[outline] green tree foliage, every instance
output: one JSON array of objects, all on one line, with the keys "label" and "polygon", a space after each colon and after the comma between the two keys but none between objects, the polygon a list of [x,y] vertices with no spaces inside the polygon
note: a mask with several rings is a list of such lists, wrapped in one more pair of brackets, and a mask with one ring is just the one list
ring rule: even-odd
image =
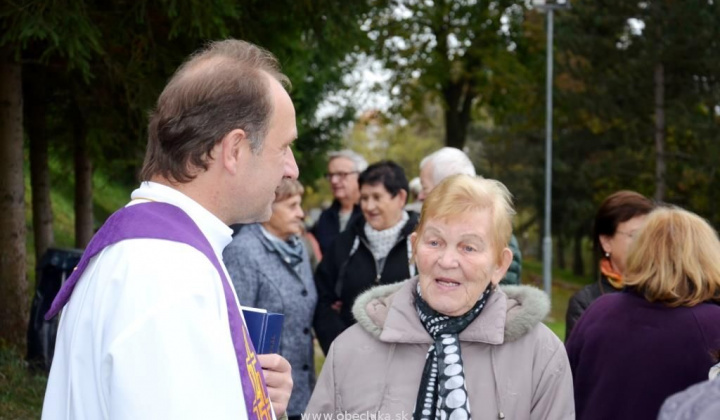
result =
[{"label": "green tree foliage", "polygon": [[523,6],[514,1],[501,0],[488,2],[480,2],[473,0],[439,0],[431,1],[409,0],[374,1],[375,7],[365,24],[368,30],[368,36],[376,43],[372,52],[394,73],[391,80],[392,92],[400,111],[407,115],[423,107],[429,93],[443,106],[445,133],[445,145],[463,149],[466,141],[468,125],[473,118],[473,112],[489,102],[491,93],[497,86],[497,78],[503,63],[512,59]]},{"label": "green tree foliage", "polygon": [[[578,89],[559,86],[559,97],[569,105],[563,111],[569,120],[580,122],[573,130],[597,145],[586,157],[601,161],[605,171],[592,186],[605,193],[621,188],[634,188],[652,197],[661,180],[667,187],[665,199],[720,221],[705,201],[717,196],[710,187],[714,178],[713,167],[717,166],[718,118],[717,106],[720,99],[719,70],[715,63],[719,46],[720,4],[704,0],[691,0],[682,2],[668,1],[637,2],[607,1],[600,2],[580,1],[573,4],[573,9],[558,21],[559,69]],[[655,158],[654,125],[659,112],[665,113],[665,148],[660,157],[668,167],[663,180],[655,179]],[[658,109],[656,91],[658,84],[653,73],[659,68],[663,69],[663,109]]]},{"label": "green tree foliage", "polygon": [[[345,142],[346,147],[356,151],[365,157],[369,164],[388,159],[394,161],[404,168],[408,180],[419,175],[419,163],[427,155],[442,147],[441,135],[443,130],[438,125],[429,125],[425,116],[415,118],[409,121],[393,122],[389,120],[379,112],[367,112],[358,119]],[[439,110],[431,108],[426,113],[437,115]]]},{"label": "green tree foliage", "polygon": [[[716,181],[719,112],[718,68],[712,64],[717,56],[720,16],[718,4],[707,1],[675,2],[671,1],[639,2],[578,0],[573,2],[573,8],[556,14],[554,130],[553,153],[552,225],[556,243],[580,245],[589,243],[581,237],[589,234],[596,207],[609,194],[620,189],[633,189],[651,197],[656,189],[655,154],[656,82],[653,74],[659,63],[664,67],[665,152],[660,156],[666,161],[666,200],[697,212],[718,224]],[[522,22],[522,37],[517,40],[515,69],[509,77],[512,82],[501,85],[507,99],[489,105],[492,125],[474,123],[470,137],[484,140],[473,149],[487,169],[485,173],[505,181],[514,193],[522,215],[520,225],[526,220],[541,223],[544,209],[544,176],[545,48],[544,15],[527,9]]]},{"label": "green tree foliage", "polygon": [[[34,122],[42,123],[42,130],[35,130],[49,142],[31,148],[33,168],[47,166],[47,159],[62,160],[66,168],[82,168],[83,177],[76,180],[76,211],[85,210],[74,219],[86,221],[78,228],[84,238],[108,213],[104,208],[93,220],[91,170],[98,167],[114,180],[131,188],[144,153],[147,114],[170,75],[188,54],[211,40],[233,37],[253,42],[271,51],[278,57],[294,86],[292,94],[296,106],[300,136],[295,149],[306,180],[320,173],[324,164],[321,152],[337,144],[342,127],[353,113],[349,111],[321,121],[315,118],[317,106],[328,93],[342,86],[342,76],[346,67],[352,65],[351,52],[364,42],[358,16],[367,11],[367,3],[342,4],[328,0],[305,2],[286,0],[267,2],[252,0],[218,0],[202,1],[152,0],[103,2],[91,0],[49,2],[30,0],[4,3],[0,6],[0,44],[16,64],[32,68],[25,86],[39,86],[39,77],[45,82],[43,89],[29,102],[35,105],[44,100],[45,106],[29,107]],[[72,190],[72,186],[34,181],[33,186],[47,185]],[[52,230],[52,218],[40,217],[45,227]],[[43,191],[46,199],[40,201],[50,206],[49,191]],[[52,243],[52,235],[46,235],[43,248]],[[43,169],[38,178],[47,180],[47,168]],[[13,144],[22,145],[22,132]],[[20,265],[24,257],[14,259]]]},{"label": "green tree foliage", "polygon": [[130,188],[144,152],[147,115],[167,79],[188,54],[210,40],[230,37],[241,38],[265,47],[277,56],[294,84],[292,93],[297,111],[300,137],[295,146],[304,181],[314,180],[323,170],[323,151],[337,144],[341,129],[353,114],[351,110],[322,120],[315,119],[316,108],[328,93],[342,86],[342,74],[352,63],[349,55],[363,39],[358,17],[368,6],[364,3],[343,5],[333,1],[298,2],[289,0],[270,2],[221,0],[177,2],[172,0],[154,1],[145,0],[110,2],[53,2],[50,7],[43,2],[32,2],[3,11],[3,26],[8,29],[4,39],[22,41],[20,49],[28,60],[46,65],[50,82],[47,95],[54,99],[47,111],[51,136],[50,155],[62,155],[69,162],[73,155],[73,133],[68,123],[70,114],[83,120],[87,130],[89,156],[95,167],[101,167]]}]

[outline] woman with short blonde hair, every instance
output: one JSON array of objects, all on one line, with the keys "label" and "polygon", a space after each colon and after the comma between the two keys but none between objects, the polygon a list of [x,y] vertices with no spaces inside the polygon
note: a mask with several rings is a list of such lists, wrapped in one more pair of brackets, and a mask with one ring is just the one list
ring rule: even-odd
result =
[{"label": "woman with short blonde hair", "polygon": [[501,250],[509,243],[512,232],[512,219],[515,214],[512,204],[511,192],[500,182],[495,180],[472,176],[462,175],[454,175],[445,179],[452,179],[452,182],[443,182],[436,187],[440,192],[427,197],[423,204],[421,215],[416,232],[422,232],[428,219],[446,219],[456,217],[466,212],[490,209],[494,229],[492,239],[497,249],[499,259]]},{"label": "woman with short blonde hair", "polygon": [[668,306],[694,306],[703,302],[714,301],[720,303],[720,242],[714,229],[702,218],[690,212],[677,208],[659,208],[649,218],[631,250],[627,263],[625,284],[643,295],[650,302],[661,302]]},{"label": "woman with short blonde hair", "polygon": [[655,419],[665,398],[707,378],[708,371],[714,363],[712,352],[720,347],[720,256],[720,242],[714,229],[699,216],[677,207],[658,208],[649,214],[629,250],[624,282],[625,292],[604,295],[593,302],[580,318],[567,342],[567,350],[573,372],[577,416],[579,420],[619,418]]}]

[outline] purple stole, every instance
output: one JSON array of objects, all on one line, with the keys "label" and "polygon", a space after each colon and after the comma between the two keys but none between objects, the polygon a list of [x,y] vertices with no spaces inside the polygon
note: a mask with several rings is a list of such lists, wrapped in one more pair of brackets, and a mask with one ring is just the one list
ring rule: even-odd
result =
[{"label": "purple stole", "polygon": [[236,356],[243,391],[248,420],[272,420],[271,407],[265,380],[253,346],[235,300],[235,292],[230,286],[221,264],[207,239],[191,218],[177,206],[159,202],[148,202],[125,207],[112,214],[91,240],[74,272],[62,286],[45,317],[46,321],[55,316],[69,300],[75,286],[87,267],[90,260],[106,247],[126,239],[161,239],[188,244],[202,253],[211,261],[221,278],[227,308],[230,332]]}]

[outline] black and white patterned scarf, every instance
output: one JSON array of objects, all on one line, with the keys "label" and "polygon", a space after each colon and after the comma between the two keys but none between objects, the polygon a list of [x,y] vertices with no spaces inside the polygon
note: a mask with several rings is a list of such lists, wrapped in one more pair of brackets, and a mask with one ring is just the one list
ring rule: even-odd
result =
[{"label": "black and white patterned scarf", "polygon": [[415,305],[422,324],[426,330],[434,340],[428,351],[412,419],[419,420],[429,420],[438,419],[458,420],[471,419],[470,406],[465,381],[464,370],[459,339],[459,335],[482,311],[492,290],[492,283],[488,286],[474,306],[466,313],[457,317],[443,315],[433,310],[421,296],[419,283],[415,297]]}]

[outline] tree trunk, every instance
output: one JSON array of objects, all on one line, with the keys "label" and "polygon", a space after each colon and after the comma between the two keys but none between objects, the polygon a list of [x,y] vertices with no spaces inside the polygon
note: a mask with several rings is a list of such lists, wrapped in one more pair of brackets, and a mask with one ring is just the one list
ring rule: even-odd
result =
[{"label": "tree trunk", "polygon": [[88,148],[87,137],[87,131],[83,117],[78,106],[75,104],[73,115],[74,154],[75,172],[75,247],[83,249],[86,247],[93,235],[94,220],[93,219],[92,184],[92,164]]},{"label": "tree trunk", "polygon": [[21,65],[14,60],[13,50],[10,46],[0,47],[0,163],[0,232],[0,339],[24,352],[28,314],[28,284],[26,274],[26,232],[23,165],[24,161],[23,149]]},{"label": "tree trunk", "polygon": [[[537,221],[537,229],[538,234],[536,236],[537,243],[536,246],[536,258],[541,262],[543,261],[544,251],[544,221],[541,219]],[[545,207],[540,207],[543,208]]]},{"label": "tree trunk", "polygon": [[662,63],[656,65],[654,72],[655,96],[655,117],[654,121],[655,141],[656,157],[655,186],[655,200],[659,202],[664,201],[665,197],[666,187],[665,136],[665,131],[664,86],[665,82],[664,77],[664,67]]},{"label": "tree trunk", "polygon": [[25,123],[30,145],[30,166],[32,201],[33,227],[34,240],[36,261],[40,261],[45,252],[54,243],[53,228],[53,218],[50,194],[50,179],[48,163],[48,147],[46,113],[46,75],[41,66],[35,65],[26,65],[24,69],[25,109]]},{"label": "tree trunk", "polygon": [[443,90],[443,95],[445,102],[445,146],[452,147],[462,150],[465,145],[467,134],[467,130],[470,120],[472,103],[476,95],[471,81],[459,81],[461,82],[451,83]]},{"label": "tree trunk", "polygon": [[585,276],[583,256],[582,249],[582,242],[585,235],[585,230],[586,230],[584,226],[580,226],[576,231],[574,239],[573,252],[574,255],[573,260],[573,275],[584,277]]},{"label": "tree trunk", "polygon": [[566,267],[565,248],[565,244],[564,235],[558,233],[555,237],[556,239],[555,244],[556,242],[557,265],[558,268],[565,269]]}]

